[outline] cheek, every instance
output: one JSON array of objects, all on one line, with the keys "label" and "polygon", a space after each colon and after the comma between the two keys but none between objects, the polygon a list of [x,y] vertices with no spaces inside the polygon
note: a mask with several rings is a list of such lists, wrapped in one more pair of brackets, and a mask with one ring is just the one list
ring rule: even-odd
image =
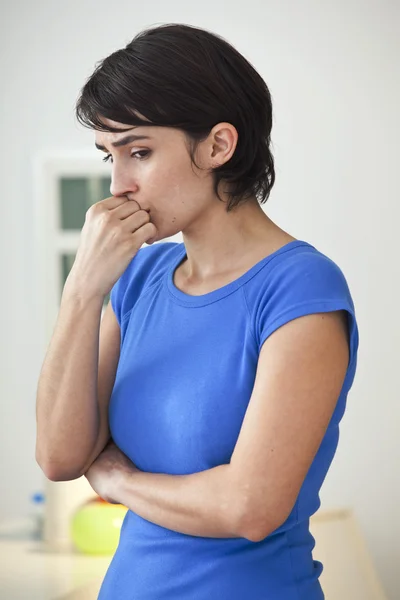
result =
[{"label": "cheek", "polygon": [[182,213],[192,212],[191,207],[195,210],[198,205],[197,197],[201,198],[204,193],[202,183],[200,179],[192,170],[186,159],[181,161],[177,159],[173,162],[164,159],[153,164],[146,175],[146,182],[145,186],[146,190],[145,196],[148,196],[149,204],[153,201],[153,212],[155,220],[157,216],[164,216],[168,222],[175,224],[179,220]]},{"label": "cheek", "polygon": [[179,210],[188,198],[188,194],[191,189],[190,183],[189,185],[178,175],[174,178],[171,173],[166,172],[164,176],[158,172],[145,187],[150,196],[152,196],[157,203],[158,198],[162,203],[158,206],[159,209],[168,208],[169,211],[175,209]]},{"label": "cheek", "polygon": [[180,157],[176,157],[171,161],[171,156],[167,156],[163,154],[159,160],[153,162],[146,175],[148,177],[147,182],[151,187],[159,189],[165,189],[175,195],[181,193],[181,191],[192,187],[195,183],[197,179],[186,159]]}]

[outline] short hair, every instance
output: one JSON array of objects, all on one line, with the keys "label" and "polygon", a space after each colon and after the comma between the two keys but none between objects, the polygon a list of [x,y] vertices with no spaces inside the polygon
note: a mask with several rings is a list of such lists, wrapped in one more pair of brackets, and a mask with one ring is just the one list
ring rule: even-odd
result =
[{"label": "short hair", "polygon": [[[218,189],[221,179],[229,183],[227,212],[253,195],[261,204],[267,201],[275,180],[274,160],[271,150],[272,107],[271,94],[264,80],[250,63],[236,49],[220,36],[192,25],[171,23],[142,30],[122,49],[116,51],[98,63],[93,73],[87,80],[76,103],[76,117],[83,126],[100,131],[118,132],[122,129],[106,126],[101,117],[125,124],[172,127],[183,131],[187,140],[190,157],[193,165],[195,151],[199,142],[205,140],[214,126],[220,122],[228,122],[236,128],[238,136],[235,152],[227,162],[213,169],[214,190],[220,201]],[[142,120],[136,112],[149,120]]]}]

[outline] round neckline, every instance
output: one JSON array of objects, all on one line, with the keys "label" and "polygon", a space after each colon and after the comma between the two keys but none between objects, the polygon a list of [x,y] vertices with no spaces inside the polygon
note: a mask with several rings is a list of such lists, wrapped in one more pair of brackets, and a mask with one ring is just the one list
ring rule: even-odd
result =
[{"label": "round neckline", "polygon": [[261,269],[269,262],[277,256],[300,246],[304,246],[313,247],[309,243],[302,240],[293,240],[267,256],[263,258],[251,267],[251,268],[238,278],[223,286],[205,294],[199,295],[191,295],[184,292],[177,288],[173,280],[175,271],[187,255],[184,243],[178,244],[178,251],[167,271],[165,279],[167,288],[172,298],[178,303],[188,306],[203,306],[215,302],[237,290],[255,275]]}]

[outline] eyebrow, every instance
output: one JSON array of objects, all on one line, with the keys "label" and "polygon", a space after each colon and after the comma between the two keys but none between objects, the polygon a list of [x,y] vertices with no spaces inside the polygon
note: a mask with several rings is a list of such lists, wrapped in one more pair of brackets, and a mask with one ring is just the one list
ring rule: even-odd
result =
[{"label": "eyebrow", "polygon": [[[146,139],[151,139],[151,137],[150,136],[142,135],[136,135],[132,134],[132,135],[127,136],[115,142],[112,142],[112,146],[115,147],[119,147],[130,143],[137,140]],[[96,143],[95,144],[96,148],[103,151],[108,151],[106,147],[103,146]]]}]

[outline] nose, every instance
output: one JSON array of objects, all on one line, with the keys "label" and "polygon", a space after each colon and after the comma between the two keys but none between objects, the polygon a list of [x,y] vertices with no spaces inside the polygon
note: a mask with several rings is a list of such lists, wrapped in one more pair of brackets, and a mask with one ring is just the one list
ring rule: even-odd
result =
[{"label": "nose", "polygon": [[110,186],[110,194],[113,196],[117,197],[122,196],[126,196],[130,193],[132,193],[132,189],[129,187],[120,185],[116,185],[113,180]]},{"label": "nose", "polygon": [[117,173],[114,169],[111,179],[110,190],[111,196],[121,196],[134,195],[137,190],[137,186],[133,182],[131,177],[127,177],[121,172]]}]

